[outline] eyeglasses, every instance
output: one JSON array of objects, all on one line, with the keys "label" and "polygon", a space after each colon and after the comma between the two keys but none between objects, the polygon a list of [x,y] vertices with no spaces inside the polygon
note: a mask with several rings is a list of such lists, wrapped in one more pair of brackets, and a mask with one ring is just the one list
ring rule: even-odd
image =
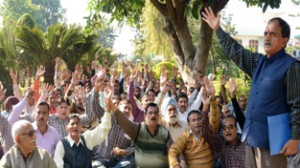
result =
[{"label": "eyeglasses", "polygon": [[30,137],[34,137],[32,136],[37,133],[36,132],[35,130],[30,130],[30,131],[26,133],[23,133],[20,135],[25,136],[26,135]]},{"label": "eyeglasses", "polygon": [[229,126],[223,125],[222,127],[222,131],[228,131],[226,130],[230,131],[234,129],[236,127],[233,125],[227,125]]}]

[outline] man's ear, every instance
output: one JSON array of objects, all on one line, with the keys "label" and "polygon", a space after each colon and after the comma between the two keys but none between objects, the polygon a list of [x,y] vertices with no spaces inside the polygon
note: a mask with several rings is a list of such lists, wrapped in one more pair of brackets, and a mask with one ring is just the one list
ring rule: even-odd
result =
[{"label": "man's ear", "polygon": [[285,37],[287,38],[283,38],[283,43],[286,47],[287,46],[289,39],[290,38]]},{"label": "man's ear", "polygon": [[21,143],[21,139],[20,135],[18,135],[14,138],[16,138],[16,142],[19,143]]}]

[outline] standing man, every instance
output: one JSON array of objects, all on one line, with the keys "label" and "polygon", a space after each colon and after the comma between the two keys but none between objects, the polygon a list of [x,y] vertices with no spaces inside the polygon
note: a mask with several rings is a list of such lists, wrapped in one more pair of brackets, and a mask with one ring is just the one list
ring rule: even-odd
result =
[{"label": "standing man", "polygon": [[0,162],[0,167],[9,168],[35,168],[39,167],[48,168],[56,168],[56,164],[55,163],[48,152],[45,150],[41,148],[37,147],[36,142],[37,138],[36,133],[31,123],[25,120],[20,120],[15,123],[14,124],[12,128],[12,134],[15,144],[3,157]]},{"label": "standing man", "polygon": [[[262,167],[266,168],[270,167],[274,168],[287,166],[287,156],[296,154],[298,150],[298,144],[300,136],[300,63],[285,52],[285,48],[288,42],[290,34],[290,27],[282,18],[274,18],[268,21],[264,34],[264,48],[266,55],[251,52],[245,49],[220,28],[220,15],[217,18],[210,7],[203,12],[203,20],[207,22],[210,27],[215,31],[224,50],[239,67],[252,78],[252,84],[249,98],[248,107],[246,110],[246,119],[242,136],[242,140],[246,142],[246,167]],[[291,113],[291,139],[286,142],[279,155],[270,156],[267,117],[283,113]]]}]

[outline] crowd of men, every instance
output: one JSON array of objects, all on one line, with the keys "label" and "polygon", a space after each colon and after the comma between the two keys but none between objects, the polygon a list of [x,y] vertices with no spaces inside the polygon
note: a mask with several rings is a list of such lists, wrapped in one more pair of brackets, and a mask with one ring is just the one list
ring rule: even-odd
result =
[{"label": "crowd of men", "polygon": [[[221,77],[221,95],[217,95],[212,79],[208,79],[202,72],[194,70],[194,81],[183,82],[177,70],[173,69],[172,78],[168,77],[169,72],[163,67],[159,80],[154,78],[148,65],[135,65],[129,62],[115,63],[111,68],[105,64],[99,65],[94,62],[89,66],[83,68],[78,65],[73,73],[66,70],[63,60],[57,59],[55,67],[54,87],[42,83],[40,79],[46,71],[42,66],[38,68],[32,87],[26,89],[23,97],[20,91],[16,74],[11,70],[10,75],[13,81],[14,96],[5,97],[5,88],[0,87],[0,100],[4,100],[3,105],[5,109],[0,116],[0,139],[2,150],[4,154],[0,162],[0,167],[36,168],[41,167],[93,168],[120,167],[162,168],[166,167],[183,168],[210,168],[215,167],[232,168],[255,167],[288,167],[286,156],[296,155],[297,151],[294,147],[300,137],[299,126],[299,94],[299,79],[292,83],[293,70],[289,71],[291,63],[299,72],[299,62],[291,58],[284,58],[287,63],[277,65],[278,52],[284,52],[285,43],[282,39],[282,45],[275,46],[278,51],[274,52],[269,50],[277,43],[271,38],[286,38],[281,34],[282,28],[281,19],[274,19],[268,23],[265,34],[266,52],[269,59],[276,56],[275,60],[267,60],[244,49],[222,30],[219,24],[219,17],[215,16],[210,8],[205,8],[204,19],[216,33],[229,56],[252,78],[253,82],[249,101],[251,106],[247,108],[247,96],[241,95],[236,99],[237,82],[232,78],[228,85],[231,101],[227,100],[225,85],[227,81],[226,77]],[[270,81],[260,83],[264,78],[269,79],[269,69],[259,66],[266,66],[270,63],[270,68],[280,67],[285,68],[279,76],[272,74],[276,79],[270,79],[278,85],[271,88],[286,96],[279,100],[284,109],[291,111],[292,137],[278,155],[270,156],[268,144],[265,140],[267,132],[256,131],[258,127],[264,131],[266,126],[264,119],[273,113],[263,114],[258,114],[257,108],[270,108],[266,96],[271,96],[272,100],[277,98],[273,90],[265,95],[260,96],[262,89],[271,85]],[[292,76],[284,77],[287,70]],[[262,101],[255,102],[254,95]],[[273,114],[283,113],[288,111],[279,111]],[[245,55],[252,58],[241,58]],[[270,61],[263,65],[262,61]],[[284,83],[278,80],[284,78]],[[122,66],[121,72],[117,69]]]}]

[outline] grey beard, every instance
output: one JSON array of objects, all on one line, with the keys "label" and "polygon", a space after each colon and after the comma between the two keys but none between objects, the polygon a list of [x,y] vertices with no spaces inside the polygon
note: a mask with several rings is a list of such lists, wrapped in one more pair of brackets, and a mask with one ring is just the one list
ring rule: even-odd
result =
[{"label": "grey beard", "polygon": [[169,123],[172,124],[176,124],[178,121],[178,117],[177,116],[175,117],[170,117],[169,119]]}]

